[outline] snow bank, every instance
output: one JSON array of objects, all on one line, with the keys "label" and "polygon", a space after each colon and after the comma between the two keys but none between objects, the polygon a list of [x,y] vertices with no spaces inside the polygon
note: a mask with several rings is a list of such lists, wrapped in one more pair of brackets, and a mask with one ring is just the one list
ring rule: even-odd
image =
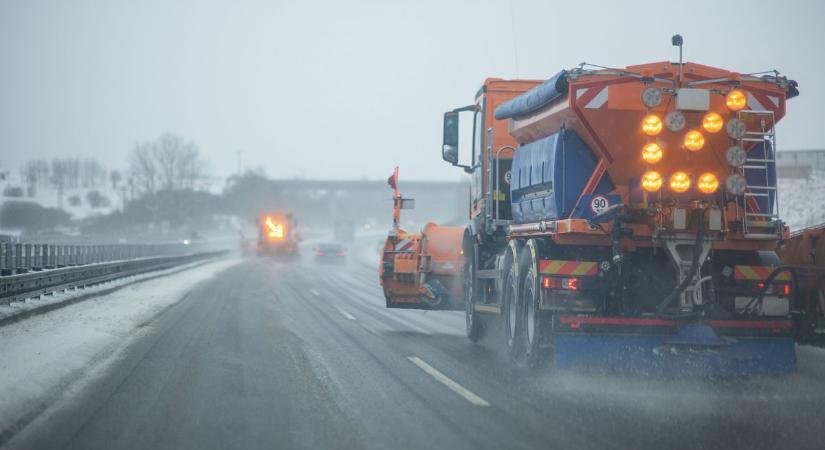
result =
[{"label": "snow bank", "polygon": [[109,363],[120,349],[126,348],[133,339],[148,332],[145,323],[169,306],[177,302],[196,284],[242,261],[234,258],[205,264],[177,274],[132,285],[110,294],[80,302],[73,305],[15,323],[0,328],[0,404],[0,434],[24,425],[54,402],[65,395],[69,387],[85,377],[90,377]]},{"label": "snow bank", "polygon": [[778,187],[779,193],[779,214],[788,225],[792,231],[823,223],[825,223],[825,170],[814,170],[809,179],[779,179]]}]

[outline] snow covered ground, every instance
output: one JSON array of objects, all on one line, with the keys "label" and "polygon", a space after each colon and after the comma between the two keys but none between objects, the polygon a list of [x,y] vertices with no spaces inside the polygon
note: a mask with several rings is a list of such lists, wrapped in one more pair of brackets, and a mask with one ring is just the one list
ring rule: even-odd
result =
[{"label": "snow covered ground", "polygon": [[825,223],[825,170],[812,171],[811,177],[807,179],[780,179],[778,188],[779,192],[779,214],[786,222],[792,231],[819,224]]},{"label": "snow covered ground", "polygon": [[[0,435],[15,430],[47,409],[54,402],[71,395],[74,389],[79,389],[117,357],[134,339],[148,332],[145,326],[155,316],[178,301],[195,285],[240,262],[233,258],[208,263],[176,274],[131,285],[107,295],[87,300],[15,323],[0,328]],[[78,296],[86,293],[77,291]]]},{"label": "snow covered ground", "polygon": [[[122,194],[105,183],[95,187],[83,188],[65,189],[62,197],[63,210],[70,214],[72,219],[81,219],[95,215],[105,215],[121,208],[122,204]],[[0,180],[0,205],[5,201],[26,201],[36,203],[44,207],[55,208],[59,207],[60,197],[56,189],[45,186],[35,188],[34,196],[28,197],[26,185],[20,180],[19,176],[12,175],[5,180]],[[97,191],[109,201],[107,205],[95,208],[90,205],[87,196],[92,191]],[[15,187],[23,190],[25,196],[19,197],[6,197],[2,195],[7,187]],[[76,196],[76,205],[70,200]]]}]

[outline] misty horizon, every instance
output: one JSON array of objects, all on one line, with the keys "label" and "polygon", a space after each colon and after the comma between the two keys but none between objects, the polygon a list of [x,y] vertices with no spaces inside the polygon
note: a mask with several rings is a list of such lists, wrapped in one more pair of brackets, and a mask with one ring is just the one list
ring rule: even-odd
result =
[{"label": "misty horizon", "polygon": [[[13,170],[32,158],[95,157],[112,169],[128,169],[133,146],[170,132],[196,143],[208,165],[207,174],[218,179],[237,172],[239,150],[242,170],[258,170],[273,178],[383,179],[398,165],[405,180],[461,180],[466,175],[440,160],[441,114],[470,102],[485,77],[543,79],[583,61],[617,67],[679,58],[669,36],[677,32],[685,36],[685,60],[747,73],[775,69],[799,82],[801,95],[788,102],[788,115],[778,127],[779,149],[825,148],[825,141],[809,123],[825,97],[819,78],[825,64],[802,51],[806,43],[823,41],[825,31],[816,23],[825,10],[820,2],[805,2],[776,11],[767,3],[720,4],[708,2],[689,9],[660,4],[656,10],[673,20],[650,20],[642,5],[600,4],[601,15],[568,21],[574,7],[516,0],[511,3],[458,1],[399,4],[380,2],[325,2],[274,4],[267,2],[112,2],[4,2],[0,9],[0,53],[5,67],[0,79],[0,167]],[[766,8],[772,10],[770,40],[743,39],[755,35],[731,24],[748,25],[764,20]]]}]

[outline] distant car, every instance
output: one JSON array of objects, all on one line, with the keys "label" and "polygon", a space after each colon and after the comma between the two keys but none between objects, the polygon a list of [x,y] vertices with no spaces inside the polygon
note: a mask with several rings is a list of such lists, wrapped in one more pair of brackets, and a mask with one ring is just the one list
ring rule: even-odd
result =
[{"label": "distant car", "polygon": [[347,252],[347,248],[340,244],[334,243],[323,243],[315,247],[315,260],[319,262],[327,262],[338,263],[346,261]]}]

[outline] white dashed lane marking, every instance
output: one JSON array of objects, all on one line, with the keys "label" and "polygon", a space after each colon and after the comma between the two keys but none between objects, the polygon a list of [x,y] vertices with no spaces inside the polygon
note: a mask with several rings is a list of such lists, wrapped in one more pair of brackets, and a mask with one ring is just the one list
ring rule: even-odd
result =
[{"label": "white dashed lane marking", "polygon": [[356,318],[354,316],[347,312],[341,309],[338,309],[339,313],[345,317],[350,320],[356,320]]},{"label": "white dashed lane marking", "polygon": [[425,372],[474,405],[486,407],[491,405],[487,401],[465,388],[436,369],[418,357],[412,356],[408,356],[409,360]]}]

